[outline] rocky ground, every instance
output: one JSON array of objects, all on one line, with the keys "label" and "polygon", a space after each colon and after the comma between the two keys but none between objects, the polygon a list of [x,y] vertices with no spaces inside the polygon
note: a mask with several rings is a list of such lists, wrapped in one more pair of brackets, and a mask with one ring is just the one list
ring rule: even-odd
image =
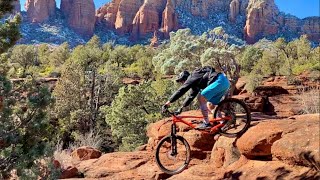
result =
[{"label": "rocky ground", "polygon": [[[191,157],[192,159],[188,168],[181,173],[173,176],[168,175],[162,172],[156,165],[154,155],[154,150],[159,140],[170,132],[170,123],[164,119],[152,124],[148,127],[147,134],[149,138],[148,144],[140,147],[134,152],[118,152],[101,155],[98,151],[85,147],[72,153],[72,159],[67,165],[63,165],[63,173],[62,178],[108,179],[175,179],[179,180],[208,179],[212,180],[221,179],[320,179],[320,133],[319,129],[320,123],[320,114],[310,114],[298,115],[303,111],[303,107],[297,97],[299,91],[299,86],[287,86],[286,77],[276,77],[268,79],[264,82],[264,86],[258,87],[253,95],[246,92],[240,89],[238,97],[246,101],[254,112],[252,115],[253,120],[249,129],[246,133],[239,138],[229,138],[221,136],[215,141],[213,135],[205,134],[195,130],[191,130],[183,125],[179,125],[179,134],[186,138],[191,148]],[[191,111],[183,113],[185,115],[200,115],[200,111]],[[319,83],[308,82],[308,86],[319,86]],[[300,81],[302,86],[307,81]],[[238,86],[243,86],[240,81]]]}]

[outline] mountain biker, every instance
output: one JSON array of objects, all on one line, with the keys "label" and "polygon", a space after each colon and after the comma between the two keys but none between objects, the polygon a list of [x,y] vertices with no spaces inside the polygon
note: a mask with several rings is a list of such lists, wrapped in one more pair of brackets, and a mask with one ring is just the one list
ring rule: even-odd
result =
[{"label": "mountain biker", "polygon": [[206,66],[195,70],[191,74],[187,71],[184,71],[179,74],[176,81],[182,84],[182,85],[170,98],[162,107],[163,111],[169,107],[171,103],[175,102],[177,100],[182,96],[189,90],[191,89],[189,95],[185,100],[182,107],[177,112],[181,113],[183,108],[188,106],[193,100],[197,96],[200,106],[200,108],[204,118],[203,122],[196,127],[198,129],[204,129],[212,127],[209,122],[208,114],[208,110],[212,111],[226,93],[230,86],[230,82],[224,73],[220,73],[210,66]]}]

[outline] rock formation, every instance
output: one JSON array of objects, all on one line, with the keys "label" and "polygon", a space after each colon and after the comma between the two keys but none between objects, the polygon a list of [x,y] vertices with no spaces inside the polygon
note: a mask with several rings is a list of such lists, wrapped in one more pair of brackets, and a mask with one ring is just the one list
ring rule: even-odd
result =
[{"label": "rock formation", "polygon": [[27,16],[29,21],[35,23],[40,23],[46,21],[55,15],[56,8],[56,4],[55,0],[27,0],[25,4],[25,8],[27,12]]},{"label": "rock formation", "polygon": [[178,16],[176,12],[175,11],[175,7],[173,3],[172,4],[172,0],[168,0],[165,8],[162,14],[162,23],[161,25],[163,34],[164,33],[164,38],[169,38],[169,33],[178,29]]},{"label": "rock formation", "polygon": [[230,2],[229,18],[231,22],[235,22],[236,20],[236,18],[240,12],[240,1],[238,0],[232,0],[231,4]]},{"label": "rock formation", "polygon": [[144,36],[148,33],[153,32],[159,29],[160,29],[161,23],[162,13],[165,8],[166,2],[166,0],[149,0],[144,3],[136,14],[136,15],[133,21],[132,37],[135,39],[139,36]]},{"label": "rock formation", "polygon": [[312,17],[301,19],[291,15],[286,15],[280,12],[274,2],[274,0],[266,0],[262,1],[256,0],[250,0],[247,10],[247,17],[246,24],[244,30],[244,34],[245,38],[248,43],[253,43],[265,36],[275,35],[278,33],[294,34],[297,37],[303,34],[307,34],[309,38],[314,41],[319,42],[320,40],[320,29],[319,25],[320,19],[319,17]]},{"label": "rock formation", "polygon": [[[179,18],[182,18],[181,12],[185,12],[189,13],[197,18],[208,18],[210,14],[221,13],[227,12],[231,23],[244,23],[244,38],[249,43],[253,43],[261,38],[275,35],[286,32],[290,32],[296,37],[306,33],[310,39],[319,41],[320,31],[318,25],[320,21],[318,17],[308,18],[302,20],[295,17],[281,13],[275,4],[274,0],[210,0],[206,1],[200,0],[149,0],[140,0],[136,1],[130,0],[113,0],[111,2],[98,9],[96,13],[97,23],[102,24],[109,29],[115,29],[117,33],[121,35],[129,33],[134,40],[141,38],[156,31],[162,32],[162,37],[169,38],[169,33],[176,30],[180,27],[182,27],[179,23]],[[238,15],[247,19],[245,21],[242,17],[241,22],[236,22]]]},{"label": "rock formation", "polygon": [[108,3],[101,7],[96,11],[96,23],[105,23],[106,27],[110,29],[114,29],[115,28],[115,24],[118,10],[119,6],[121,0],[115,0]]},{"label": "rock formation", "polygon": [[309,39],[316,40],[320,41],[320,18],[318,17],[311,17],[301,20],[303,21],[302,32],[303,34],[307,34]]},{"label": "rock formation", "polygon": [[277,16],[278,18],[280,12],[279,11],[273,0],[266,0],[262,1],[258,0],[250,0],[247,10],[247,17],[246,24],[244,28],[244,32],[245,38],[248,43],[253,43],[263,36],[271,35],[277,33],[281,24],[281,22],[277,22]]},{"label": "rock formation", "polygon": [[95,6],[93,0],[62,0],[61,3],[61,10],[65,17],[68,23],[68,25],[78,33],[84,36],[92,36],[94,32],[95,22]]},{"label": "rock formation", "polygon": [[114,24],[116,31],[121,35],[132,32],[132,27],[133,21],[139,9],[143,4],[143,0],[134,0],[136,1],[128,0],[121,0],[121,1],[119,4],[118,10],[116,16],[116,18]]},{"label": "rock formation", "polygon": [[20,0],[16,0],[13,2],[14,10],[13,8],[13,13],[20,13],[21,11],[21,7]]}]

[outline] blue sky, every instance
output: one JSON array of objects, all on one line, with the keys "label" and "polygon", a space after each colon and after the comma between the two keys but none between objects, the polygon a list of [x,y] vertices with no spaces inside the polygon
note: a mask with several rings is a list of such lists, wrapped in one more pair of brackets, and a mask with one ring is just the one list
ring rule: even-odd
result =
[{"label": "blue sky", "polygon": [[[320,16],[319,13],[320,9],[319,0],[275,0],[276,3],[281,11],[294,15],[300,18],[304,18],[310,16]],[[94,0],[96,7],[99,7],[108,2],[112,0]],[[21,0],[21,5],[24,6],[25,0]],[[62,0],[56,0],[58,6],[60,6],[60,1]],[[24,7],[21,8],[24,9]]]},{"label": "blue sky", "polygon": [[300,18],[304,18],[310,16],[319,16],[320,7],[319,0],[275,0],[276,3],[281,11],[294,15]]}]

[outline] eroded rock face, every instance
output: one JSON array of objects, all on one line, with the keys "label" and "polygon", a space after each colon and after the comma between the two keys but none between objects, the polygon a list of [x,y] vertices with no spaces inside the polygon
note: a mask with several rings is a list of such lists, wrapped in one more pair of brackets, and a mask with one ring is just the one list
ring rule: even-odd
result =
[{"label": "eroded rock face", "polygon": [[161,21],[159,21],[162,17],[162,13],[165,8],[166,4],[166,0],[146,0],[139,10],[136,15],[133,21],[133,24],[132,35],[134,39],[138,36],[144,36],[148,33],[153,32],[159,29],[161,25]]},{"label": "eroded rock face", "polygon": [[230,2],[230,7],[229,18],[231,22],[235,22],[237,16],[240,12],[240,1],[238,0],[232,0],[231,4]]},{"label": "eroded rock face", "polygon": [[319,146],[320,136],[318,128],[319,122],[319,114],[314,114],[312,115],[306,115],[294,116],[288,119],[284,119],[280,121],[270,121],[262,122],[248,130],[236,143],[238,148],[243,155],[250,159],[271,158],[293,165],[294,164],[298,164],[309,167],[320,169],[320,165]]},{"label": "eroded rock face", "polygon": [[46,21],[51,17],[53,17],[55,14],[56,8],[56,4],[55,0],[27,0],[25,4],[25,8],[27,12],[27,16],[29,21],[35,23],[40,23]]},{"label": "eroded rock face", "polygon": [[118,10],[119,6],[121,0],[114,0],[109,3],[108,3],[101,7],[96,11],[96,23],[104,23],[107,28],[111,28],[113,29],[115,28],[115,24]]},{"label": "eroded rock face", "polygon": [[245,38],[248,43],[252,43],[256,42],[259,38],[260,37],[277,33],[280,25],[276,23],[276,19],[279,15],[279,11],[273,0],[266,0],[262,1],[258,0],[250,0],[247,9],[247,17],[246,24],[244,30]]},{"label": "eroded rock face", "polygon": [[320,22],[320,18],[318,17],[311,17],[303,19],[303,26],[300,28],[302,28],[302,32],[308,35],[308,38],[314,40],[320,40],[320,25],[319,27]]},{"label": "eroded rock face", "polygon": [[61,3],[61,10],[64,15],[66,18],[68,25],[78,33],[84,36],[92,36],[94,32],[95,22],[95,8],[93,0],[62,0]]},{"label": "eroded rock face", "polygon": [[165,8],[162,14],[162,23],[161,25],[163,34],[164,33],[164,38],[169,38],[169,33],[178,29],[179,25],[178,20],[178,16],[176,12],[175,11],[175,7],[172,1],[173,0],[168,0]]},{"label": "eroded rock face", "polygon": [[13,13],[17,13],[21,12],[21,7],[20,0],[16,0],[13,2],[14,10],[13,8]]},{"label": "eroded rock face", "polygon": [[130,0],[121,0],[119,4],[118,10],[116,15],[116,19],[114,23],[116,25],[114,25],[117,32],[117,33],[122,34],[128,33],[132,32],[132,24],[135,17],[139,9],[142,5],[143,4],[143,0],[138,0],[134,1]]},{"label": "eroded rock face", "polygon": [[[103,24],[107,28],[116,30],[119,35],[130,34],[132,39],[135,40],[146,37],[146,35],[158,31],[162,33],[162,37],[169,38],[169,32],[174,31],[181,27],[178,19],[185,15],[178,14],[181,10],[198,18],[208,18],[211,13],[228,13],[230,23],[244,23],[243,32],[245,40],[249,43],[254,43],[263,37],[277,35],[280,33],[289,32],[296,36],[306,33],[311,40],[319,41],[320,37],[319,23],[320,17],[308,18],[301,20],[296,17],[283,14],[279,10],[275,4],[274,0],[206,0],[157,0],[112,0],[111,2],[102,7],[97,10],[96,14],[97,24]],[[238,16],[246,16],[246,21],[241,18],[241,22],[236,22]]]}]

